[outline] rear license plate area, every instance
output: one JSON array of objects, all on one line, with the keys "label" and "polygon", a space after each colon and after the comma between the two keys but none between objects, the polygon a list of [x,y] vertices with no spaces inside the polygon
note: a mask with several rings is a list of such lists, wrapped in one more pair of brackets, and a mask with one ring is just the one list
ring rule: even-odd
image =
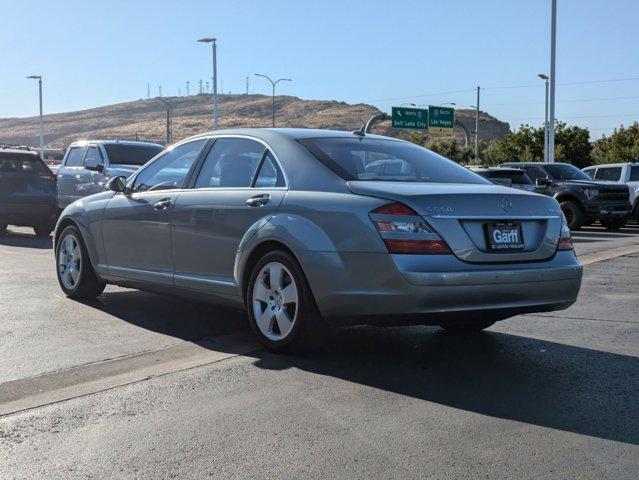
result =
[{"label": "rear license plate area", "polygon": [[521,225],[521,222],[501,222],[497,223],[489,223],[485,225],[488,249],[495,251],[511,250],[524,249],[524,244]]}]

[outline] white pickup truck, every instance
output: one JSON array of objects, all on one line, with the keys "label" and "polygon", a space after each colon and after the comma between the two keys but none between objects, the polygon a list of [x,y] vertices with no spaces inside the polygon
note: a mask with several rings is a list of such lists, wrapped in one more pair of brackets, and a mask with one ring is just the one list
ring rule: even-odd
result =
[{"label": "white pickup truck", "polygon": [[597,165],[584,168],[583,171],[588,174],[591,178],[598,180],[612,181],[625,184],[629,187],[629,195],[632,206],[632,214],[637,222],[639,222],[639,163],[619,163],[617,164],[611,164]]},{"label": "white pickup truck", "polygon": [[122,175],[128,177],[149,160],[162,151],[164,147],[158,144],[144,142],[122,141],[113,140],[111,141],[98,140],[74,142],[68,148],[60,166],[50,166],[51,170],[57,175],[58,207],[60,211],[73,202],[83,197],[104,191],[109,178]]}]

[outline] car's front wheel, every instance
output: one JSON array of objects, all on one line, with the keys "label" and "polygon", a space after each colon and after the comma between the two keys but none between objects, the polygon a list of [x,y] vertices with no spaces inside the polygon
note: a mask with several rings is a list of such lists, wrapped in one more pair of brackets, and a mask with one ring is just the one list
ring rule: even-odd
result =
[{"label": "car's front wheel", "polygon": [[6,232],[7,228],[7,224],[0,224],[0,235],[4,235]]},{"label": "car's front wheel", "polygon": [[34,233],[35,233],[37,237],[41,237],[44,238],[49,237],[53,230],[53,226],[45,224],[40,224],[42,225],[37,225],[33,227]]},{"label": "car's front wheel", "polygon": [[284,251],[273,251],[264,255],[253,267],[247,290],[246,303],[250,324],[261,343],[271,350],[281,352],[296,349],[305,349],[317,342],[323,330],[322,321],[306,278],[296,259]]},{"label": "car's front wheel", "polygon": [[56,246],[56,255],[57,277],[60,285],[65,294],[70,298],[89,299],[99,296],[103,291],[106,284],[97,278],[90,261],[88,253],[80,232],[76,226],[70,226],[65,228],[60,236]]}]

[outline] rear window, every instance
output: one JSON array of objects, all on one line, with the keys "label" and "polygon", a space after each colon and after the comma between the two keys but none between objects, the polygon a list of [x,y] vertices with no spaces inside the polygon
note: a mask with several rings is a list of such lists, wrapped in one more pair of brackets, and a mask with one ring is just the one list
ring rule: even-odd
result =
[{"label": "rear window", "polygon": [[487,184],[491,182],[437,154],[411,143],[393,140],[364,138],[311,138],[300,140],[315,156],[344,180],[389,181],[400,182],[455,183]]},{"label": "rear window", "polygon": [[632,166],[630,172],[629,181],[639,181],[639,166]]},{"label": "rear window", "polygon": [[521,171],[520,172],[514,171],[501,171],[493,170],[491,171],[487,171],[484,175],[485,177],[493,179],[506,179],[511,180],[513,184],[532,184],[531,180],[525,172]]},{"label": "rear window", "polygon": [[163,150],[162,146],[149,144],[145,145],[110,144],[105,144],[104,147],[108,156],[110,164],[138,165],[139,166],[143,165]]},{"label": "rear window", "polygon": [[585,173],[573,165],[569,164],[560,164],[556,163],[554,164],[548,164],[544,166],[544,167],[552,177],[559,181],[582,180],[591,180],[591,178]]},{"label": "rear window", "polygon": [[602,168],[598,168],[595,178],[599,180],[612,181],[619,181],[621,176],[622,168],[620,167],[606,167]]},{"label": "rear window", "polygon": [[0,171],[5,173],[14,172],[18,173],[21,172],[31,172],[35,173],[48,171],[48,167],[35,155],[30,155],[15,153],[17,154],[7,153],[2,153],[0,156]]}]

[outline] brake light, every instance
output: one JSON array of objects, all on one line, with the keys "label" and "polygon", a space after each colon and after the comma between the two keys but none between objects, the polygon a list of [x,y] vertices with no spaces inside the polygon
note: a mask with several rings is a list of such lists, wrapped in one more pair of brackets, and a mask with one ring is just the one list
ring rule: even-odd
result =
[{"label": "brake light", "polygon": [[559,251],[574,250],[574,246],[572,242],[571,236],[565,237],[562,236],[559,241],[558,245],[557,246],[557,251]]},{"label": "brake light", "polygon": [[57,181],[57,175],[51,172],[39,172],[39,178],[43,180],[56,181]]},{"label": "brake light", "polygon": [[409,207],[399,202],[395,202],[381,206],[370,212],[370,216],[390,254],[452,254],[451,250],[446,243],[428,224],[421,216]]}]

